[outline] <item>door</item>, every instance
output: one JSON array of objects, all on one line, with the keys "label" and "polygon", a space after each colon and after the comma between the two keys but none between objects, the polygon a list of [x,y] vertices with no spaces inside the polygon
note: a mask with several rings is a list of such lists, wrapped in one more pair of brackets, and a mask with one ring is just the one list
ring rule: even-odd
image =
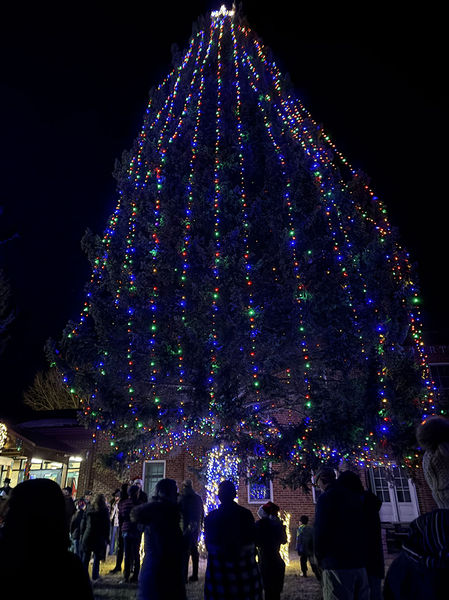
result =
[{"label": "door", "polygon": [[380,518],[382,522],[411,522],[418,516],[419,512],[415,486],[403,468],[395,466],[389,467],[374,467],[369,470],[372,487],[373,492],[382,500],[382,506],[380,512]]}]

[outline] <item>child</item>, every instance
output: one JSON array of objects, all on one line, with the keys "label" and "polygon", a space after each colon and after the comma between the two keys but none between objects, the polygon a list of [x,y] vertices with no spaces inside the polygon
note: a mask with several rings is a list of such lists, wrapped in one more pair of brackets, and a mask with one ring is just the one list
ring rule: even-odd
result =
[{"label": "child", "polygon": [[297,531],[296,549],[300,558],[301,575],[305,577],[307,576],[307,560],[309,559],[313,571],[313,528],[308,523],[309,519],[307,515],[300,516],[300,524]]}]

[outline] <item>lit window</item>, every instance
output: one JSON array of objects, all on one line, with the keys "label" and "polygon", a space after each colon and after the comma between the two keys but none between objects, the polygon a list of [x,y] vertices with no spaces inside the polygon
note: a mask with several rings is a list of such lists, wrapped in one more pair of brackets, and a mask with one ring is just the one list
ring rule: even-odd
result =
[{"label": "lit window", "polygon": [[260,459],[252,458],[248,458],[248,503],[258,503],[262,504],[272,499],[273,495],[272,490],[271,463]]}]

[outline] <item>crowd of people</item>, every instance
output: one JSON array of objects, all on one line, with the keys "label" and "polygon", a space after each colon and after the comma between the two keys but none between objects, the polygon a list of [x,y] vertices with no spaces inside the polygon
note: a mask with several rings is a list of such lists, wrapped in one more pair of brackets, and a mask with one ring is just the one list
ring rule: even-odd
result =
[{"label": "crowd of people", "polygon": [[[204,586],[204,600],[280,600],[284,584],[285,566],[279,548],[287,542],[287,533],[276,504],[268,501],[259,508],[257,521],[251,511],[235,502],[236,490],[233,482],[224,479],[218,486],[219,507],[205,516],[202,499],[195,491],[190,480],[183,481],[180,492],[174,479],[163,478],[157,483],[154,497],[149,500],[139,479],[126,483],[109,497],[88,491],[77,501],[73,501],[71,488],[62,489],[53,481],[46,479],[26,480],[12,489],[7,482],[7,509],[3,511],[0,530],[0,567],[4,591],[23,599],[40,594],[51,600],[63,596],[67,599],[93,599],[93,583],[100,579],[100,565],[108,553],[116,557],[113,573],[123,573],[122,583],[137,583],[137,600],[186,600],[186,583],[198,581],[199,558],[198,541],[203,528],[207,558]],[[337,475],[333,468],[322,467],[314,481],[321,490],[312,524],[307,515],[301,516],[296,539],[301,575],[308,577],[308,565],[321,586],[323,600],[441,600],[447,597],[447,574],[449,570],[449,419],[432,416],[417,429],[418,442],[424,451],[423,470],[438,506],[436,510],[418,517],[410,526],[410,534],[401,552],[385,573],[379,513],[381,501],[364,487],[357,473],[347,470]],[[144,554],[141,558],[142,537],[144,542]]]}]

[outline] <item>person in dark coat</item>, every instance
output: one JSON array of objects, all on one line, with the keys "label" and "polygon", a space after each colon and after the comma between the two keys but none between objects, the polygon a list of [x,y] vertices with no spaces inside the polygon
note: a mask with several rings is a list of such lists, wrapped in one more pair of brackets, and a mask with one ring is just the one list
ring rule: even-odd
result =
[{"label": "person in dark coat", "polygon": [[72,551],[82,559],[83,554],[81,548],[80,541],[81,535],[82,525],[86,508],[85,500],[81,499],[76,502],[76,511],[72,518],[70,528],[70,536],[72,543]]},{"label": "person in dark coat", "polygon": [[338,483],[357,494],[361,498],[363,514],[365,566],[368,575],[368,579],[370,590],[370,600],[382,600],[382,580],[385,576],[384,559],[381,530],[381,525],[379,513],[382,503],[380,499],[370,491],[364,489],[359,475],[351,471],[343,471],[338,478]]},{"label": "person in dark coat", "polygon": [[410,524],[408,539],[403,543],[401,553],[395,558],[387,572],[383,591],[385,600],[448,600],[449,548],[449,419],[441,416],[431,416],[417,428],[417,440],[424,453],[422,462],[423,472],[438,507],[437,509],[421,515]]},{"label": "person in dark coat", "polygon": [[[204,513],[203,502],[200,496],[193,489],[192,480],[185,480],[182,485],[181,493],[178,500],[181,515],[184,549],[184,575],[185,581],[193,582],[198,581],[199,559],[198,542],[200,533],[204,519]],[[188,571],[190,556],[192,559],[192,575],[188,579]]]},{"label": "person in dark coat", "polygon": [[118,509],[118,522],[117,541],[116,560],[114,568],[109,572],[113,574],[122,572],[121,571],[124,554],[124,543],[122,529],[122,517],[119,509],[120,501],[126,500],[128,497],[128,484],[122,483],[120,490],[120,495]]},{"label": "person in dark coat", "polygon": [[84,525],[81,542],[83,550],[83,561],[87,570],[93,553],[92,580],[95,581],[99,579],[100,561],[104,561],[106,557],[106,549],[109,542],[110,526],[109,513],[104,494],[97,494],[91,505],[86,509],[83,521]]},{"label": "person in dark coat", "polygon": [[365,566],[364,520],[362,504],[360,496],[337,482],[334,470],[325,466],[317,475],[316,480],[322,491],[317,501],[314,526],[314,542],[315,554],[322,573],[322,584],[323,600],[333,600],[337,598],[364,600],[369,600],[370,593],[367,572]]},{"label": "person in dark coat", "polygon": [[265,600],[280,600],[281,593],[284,585],[285,571],[285,563],[280,554],[280,546],[288,541],[285,526],[279,518],[279,507],[270,501],[260,507],[258,514],[260,518],[255,524],[256,534],[256,545],[258,550],[260,567],[265,595],[264,596]]},{"label": "person in dark coat", "polygon": [[156,485],[156,493],[151,502],[140,505],[132,509],[131,519],[144,528],[145,553],[139,579],[137,600],[185,600],[186,596],[183,566],[183,538],[180,523],[180,513],[177,501],[177,486],[174,480],[166,478],[159,481]]},{"label": "person in dark coat", "polygon": [[72,487],[63,487],[62,492],[64,497],[66,513],[66,521],[68,530],[70,531],[70,527],[72,518],[76,511],[76,507],[72,495]]},{"label": "person in dark coat", "polygon": [[131,485],[135,485],[138,486],[138,496],[139,504],[147,503],[148,501],[148,497],[146,493],[143,489],[143,484],[141,479],[137,478],[133,480]]},{"label": "person in dark coat", "polygon": [[90,580],[79,557],[68,550],[70,542],[66,524],[64,497],[58,484],[49,479],[35,479],[24,481],[16,486],[11,493],[3,525],[0,529],[0,570],[2,582],[2,598],[26,599],[31,598],[43,598],[50,600],[90,600],[94,598]]},{"label": "person in dark coat", "polygon": [[137,583],[140,570],[140,548],[142,533],[135,521],[131,519],[131,513],[134,508],[140,504],[142,504],[139,500],[139,489],[137,485],[131,485],[128,490],[127,498],[119,501],[119,516],[124,547],[124,578],[123,583]]},{"label": "person in dark coat", "polygon": [[204,521],[205,535],[205,543],[208,554],[205,578],[204,599],[210,600],[262,600],[263,594],[263,584],[259,568],[256,559],[256,535],[254,518],[251,512],[234,501],[236,497],[236,489],[233,483],[227,480],[220,483],[218,489],[219,507],[209,512]]}]

